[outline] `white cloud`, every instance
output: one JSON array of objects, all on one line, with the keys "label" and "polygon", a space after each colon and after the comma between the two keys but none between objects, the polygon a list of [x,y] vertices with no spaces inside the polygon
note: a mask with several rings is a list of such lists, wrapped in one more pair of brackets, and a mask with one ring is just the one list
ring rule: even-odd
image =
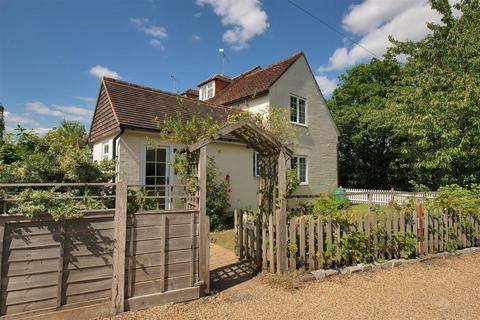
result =
[{"label": "white cloud", "polygon": [[151,46],[159,48],[163,50],[164,46],[161,40],[166,39],[168,35],[166,28],[154,24],[147,18],[140,17],[138,18],[130,18],[130,22],[140,31],[147,35],[148,35],[154,38],[149,41],[149,43]]},{"label": "white cloud", "polygon": [[5,122],[7,131],[13,131],[14,127],[18,125],[25,126],[37,126],[40,124],[35,120],[28,117],[12,114],[11,112],[5,111],[4,114]]},{"label": "white cloud", "polygon": [[196,12],[194,15],[194,17],[198,18],[202,16],[202,12]]},{"label": "white cloud", "polygon": [[99,78],[108,77],[116,79],[121,79],[121,76],[116,72],[106,67],[99,65],[95,65],[97,66],[92,67],[89,71],[90,74]]},{"label": "white cloud", "polygon": [[201,39],[202,38],[198,35],[193,35],[192,37],[194,41],[200,41]]},{"label": "white cloud", "polygon": [[230,45],[236,50],[240,50],[248,47],[248,41],[254,37],[263,34],[269,26],[267,13],[262,9],[260,0],[244,0],[240,1],[236,0],[196,0],[196,3],[201,6],[210,5],[213,9],[216,15],[220,16],[223,25],[232,27],[223,34],[223,40]]},{"label": "white cloud", "polygon": [[76,96],[75,98],[81,101],[88,103],[95,103],[97,99],[93,97]]},{"label": "white cloud", "polygon": [[51,107],[46,106],[43,102],[28,102],[24,104],[29,111],[40,115],[51,116],[68,120],[73,121],[89,121],[91,117],[93,112],[91,109],[74,106],[64,106],[52,104]]},{"label": "white cloud", "polygon": [[29,102],[25,103],[27,110],[28,110],[34,113],[42,115],[52,116],[59,117],[63,117],[64,114],[60,111],[51,109],[41,102]]},{"label": "white cloud", "polygon": [[[408,40],[416,41],[421,39],[431,31],[427,27],[427,22],[434,22],[438,23],[440,20],[440,15],[430,7],[428,0],[391,0],[387,1],[383,0],[365,0],[361,3],[350,7],[349,11],[342,21],[344,29],[350,32],[354,36],[359,38],[358,44],[353,45],[351,48],[345,47],[337,48],[334,53],[330,56],[328,65],[319,67],[320,72],[332,70],[342,70],[369,59],[372,57],[372,52],[377,56],[382,56],[391,44],[388,38],[391,34],[395,39],[403,41]],[[363,48],[367,48],[370,52]]]},{"label": "white cloud", "polygon": [[43,136],[47,134],[52,128],[46,128],[36,127],[38,128],[33,128],[33,131],[37,134],[35,135],[42,136]]},{"label": "white cloud", "polygon": [[315,78],[322,92],[325,96],[332,94],[335,89],[338,85],[338,81],[335,79],[329,79],[329,78],[325,76],[317,75]]},{"label": "white cloud", "polygon": [[166,49],[165,48],[162,43],[162,42],[157,39],[152,39],[149,41],[149,45],[150,45],[154,47],[158,48],[162,50]]}]

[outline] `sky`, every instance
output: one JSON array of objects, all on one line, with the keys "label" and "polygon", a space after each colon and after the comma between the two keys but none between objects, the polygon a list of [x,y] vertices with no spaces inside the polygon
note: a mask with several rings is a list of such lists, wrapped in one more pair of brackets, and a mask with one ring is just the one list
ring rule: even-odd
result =
[{"label": "sky", "polygon": [[367,62],[373,57],[381,57],[389,45],[388,36],[391,35],[400,40],[419,40],[427,34],[426,21],[439,22],[439,15],[430,9],[427,0],[142,0],[0,0],[0,102],[4,105],[7,131],[11,131],[18,125],[34,129],[41,135],[64,119],[79,121],[89,129],[102,76],[107,76],[166,91],[179,92],[192,87],[213,74],[222,72],[222,58],[218,48],[224,48],[226,57],[224,73],[229,76],[235,76],[257,65],[266,66],[300,51],[304,52],[324,95],[328,98],[338,84],[338,75],[357,64]]}]

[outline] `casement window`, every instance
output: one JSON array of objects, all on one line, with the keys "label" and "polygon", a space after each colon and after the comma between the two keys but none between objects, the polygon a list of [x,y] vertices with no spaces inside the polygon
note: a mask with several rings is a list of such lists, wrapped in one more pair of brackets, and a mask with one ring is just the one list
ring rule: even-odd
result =
[{"label": "casement window", "polygon": [[290,96],[290,121],[293,123],[297,124],[306,125],[306,100],[302,98],[295,96]]},{"label": "casement window", "polygon": [[290,161],[292,170],[296,170],[298,179],[300,184],[303,185],[308,184],[308,166],[307,157],[303,156],[293,156]]},{"label": "casement window", "polygon": [[259,177],[260,175],[260,170],[259,153],[257,152],[253,152],[253,176],[255,177]]},{"label": "casement window", "polygon": [[102,159],[104,159],[108,160],[110,157],[110,144],[108,143],[106,143],[102,145]]},{"label": "casement window", "polygon": [[213,97],[214,95],[215,89],[215,85],[214,87],[215,82],[213,81],[210,82],[204,85],[200,88],[200,100],[205,101],[203,100],[207,100]]},{"label": "casement window", "polygon": [[[167,157],[168,153],[168,148],[147,148],[145,155],[145,180],[146,190],[148,190],[149,194],[153,196],[166,197],[168,192],[169,177],[168,166],[168,161]],[[155,200],[160,208],[165,208],[167,204],[166,198],[159,198]]]}]

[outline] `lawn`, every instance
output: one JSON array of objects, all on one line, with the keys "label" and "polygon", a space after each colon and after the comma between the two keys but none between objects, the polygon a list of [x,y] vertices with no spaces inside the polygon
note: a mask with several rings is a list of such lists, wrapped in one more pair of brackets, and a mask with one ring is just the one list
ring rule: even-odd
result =
[{"label": "lawn", "polygon": [[[368,212],[368,204],[355,204],[351,206],[350,209],[354,214],[360,214],[358,213],[365,214]],[[382,212],[393,212],[394,209],[392,207],[388,206],[379,206],[379,211]]]},{"label": "lawn", "polygon": [[211,232],[210,234],[211,242],[230,250],[233,251],[235,250],[235,236],[234,229],[228,229],[230,230],[226,230],[217,232]]}]

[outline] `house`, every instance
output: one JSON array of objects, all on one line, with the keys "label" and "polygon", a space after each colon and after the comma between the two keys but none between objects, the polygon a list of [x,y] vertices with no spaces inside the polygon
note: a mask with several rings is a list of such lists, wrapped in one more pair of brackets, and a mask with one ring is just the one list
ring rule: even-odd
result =
[{"label": "house", "polygon": [[[198,90],[190,89],[179,95],[108,78],[102,79],[89,136],[90,142],[93,146],[93,155],[95,160],[116,158],[118,167],[118,176],[131,184],[139,184],[158,185],[178,183],[177,177],[168,163],[172,161],[178,146],[159,140],[158,129],[151,120],[156,116],[161,124],[165,115],[174,116],[178,110],[187,118],[195,114],[208,115],[220,122],[225,121],[229,115],[239,109],[259,112],[269,107],[288,108],[291,125],[295,135],[293,143],[295,155],[289,160],[289,165],[296,170],[300,181],[296,194],[308,194],[327,193],[337,186],[337,144],[339,134],[314,76],[303,52],[299,52],[285,59],[264,68],[257,66],[233,78],[217,74],[198,84]],[[231,208],[256,208],[257,196],[258,172],[256,164],[257,155],[252,149],[235,139],[227,137],[208,146],[208,155],[215,158],[217,166],[229,182]],[[160,147],[155,150],[151,149],[148,142],[152,138]],[[178,103],[179,98],[183,100],[183,105]]]}]

